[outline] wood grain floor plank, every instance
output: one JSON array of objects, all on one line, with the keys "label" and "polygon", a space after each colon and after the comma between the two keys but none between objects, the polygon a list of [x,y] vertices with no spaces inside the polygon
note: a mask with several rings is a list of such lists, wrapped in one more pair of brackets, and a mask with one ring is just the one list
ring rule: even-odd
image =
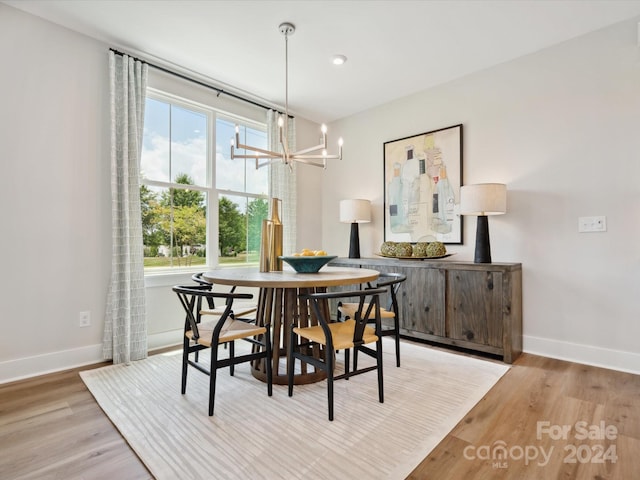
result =
[{"label": "wood grain floor plank", "polygon": [[[467,415],[413,472],[410,478],[421,479],[574,479],[625,480],[636,478],[640,468],[640,454],[636,437],[640,423],[640,376],[541,357],[524,354],[490,392]],[[580,421],[584,428],[600,428],[602,422],[618,432],[613,440],[576,438],[576,425]],[[504,445],[512,454],[503,462],[480,458],[483,446],[489,449]],[[539,422],[546,422],[549,428],[570,426],[565,438],[555,439],[538,429]],[[598,453],[611,448],[617,452],[617,460],[599,463]],[[535,459],[515,458],[528,448]],[[543,463],[542,449],[548,456],[548,461]],[[578,450],[580,456],[570,454]]]},{"label": "wood grain floor plank", "polygon": [[0,423],[0,479],[98,479],[103,478],[150,479],[151,475],[99,407],[77,373],[82,369],[72,370],[0,386],[0,412],[2,419]]}]

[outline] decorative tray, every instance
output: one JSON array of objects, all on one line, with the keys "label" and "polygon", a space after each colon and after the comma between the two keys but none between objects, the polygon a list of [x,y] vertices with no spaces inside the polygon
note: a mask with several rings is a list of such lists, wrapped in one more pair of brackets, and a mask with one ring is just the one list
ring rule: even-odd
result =
[{"label": "decorative tray", "polygon": [[429,257],[425,256],[395,256],[385,255],[381,253],[376,253],[373,255],[380,256],[386,258],[391,258],[411,260],[440,259],[445,258],[451,256],[455,254],[455,252],[451,252],[453,253],[447,253],[443,255],[437,256],[433,256]]}]

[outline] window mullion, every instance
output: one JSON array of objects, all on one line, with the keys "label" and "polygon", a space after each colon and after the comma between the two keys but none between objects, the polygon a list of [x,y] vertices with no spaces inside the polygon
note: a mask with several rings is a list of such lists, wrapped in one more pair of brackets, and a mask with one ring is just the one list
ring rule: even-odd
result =
[{"label": "window mullion", "polygon": [[213,267],[217,266],[219,261],[217,248],[219,232],[218,211],[218,195],[216,189],[216,164],[215,166],[217,138],[216,137],[216,129],[217,115],[215,111],[208,114],[209,122],[207,135],[208,139],[207,148],[207,175],[209,191],[207,198],[207,214],[206,218],[207,224],[206,247],[206,256],[208,266]]}]

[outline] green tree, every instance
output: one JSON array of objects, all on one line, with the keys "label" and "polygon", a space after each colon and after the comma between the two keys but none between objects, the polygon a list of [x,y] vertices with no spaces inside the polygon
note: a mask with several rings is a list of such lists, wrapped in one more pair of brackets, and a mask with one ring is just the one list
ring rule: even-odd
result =
[{"label": "green tree", "polygon": [[[172,188],[162,193],[161,200],[155,210],[157,223],[164,235],[165,243],[169,244],[173,234],[173,245],[179,247],[179,253],[187,250],[188,254],[192,254],[192,250],[183,248],[206,243],[206,217],[205,194],[197,190],[178,188]],[[193,185],[193,180],[186,174],[179,174],[176,178],[176,183],[186,185]]]},{"label": "green tree", "polygon": [[[189,207],[196,206],[201,207],[204,211],[205,205],[205,195],[202,191],[179,188],[170,188],[167,192],[163,192],[162,199],[163,205],[168,206],[172,204],[175,207]],[[187,174],[178,174],[174,183],[186,185],[193,185],[194,183],[193,179]]]},{"label": "green tree", "polygon": [[195,206],[182,206],[180,207],[174,207],[173,224],[174,222],[174,235],[176,244],[180,246],[188,246],[202,244],[206,243],[206,219],[202,208]]},{"label": "green tree", "polygon": [[157,196],[147,185],[141,185],[140,190],[141,209],[143,240],[143,245],[151,247],[156,247],[163,244],[168,240],[168,236],[159,227],[158,221],[159,209],[158,211],[159,204]]},{"label": "green tree", "polygon": [[219,249],[222,256],[227,256],[232,252],[238,252],[246,250],[246,231],[245,216],[239,211],[239,207],[226,197],[221,197],[219,201]]},{"label": "green tree", "polygon": [[268,202],[263,199],[254,199],[248,203],[247,210],[247,219],[248,237],[247,242],[248,246],[247,251],[260,251],[260,246],[261,236],[262,220],[267,218],[268,214]]}]

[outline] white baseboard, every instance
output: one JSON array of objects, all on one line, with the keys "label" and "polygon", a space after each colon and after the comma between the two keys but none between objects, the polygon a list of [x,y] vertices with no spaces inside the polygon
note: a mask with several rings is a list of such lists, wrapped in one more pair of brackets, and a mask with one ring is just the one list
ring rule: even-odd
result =
[{"label": "white baseboard", "polygon": [[[46,374],[103,362],[102,344],[95,344],[74,349],[59,351],[0,362],[0,384],[7,383]],[[148,342],[149,351],[176,345],[181,342],[183,331],[178,330],[149,335]]]},{"label": "white baseboard", "polygon": [[73,349],[54,352],[39,355],[0,362],[0,384],[11,382],[45,374],[97,363],[103,361],[101,344],[95,344]]},{"label": "white baseboard", "polygon": [[632,352],[622,351],[587,345],[561,341],[545,338],[530,336],[523,336],[523,351],[537,355],[589,365],[626,372],[634,374],[640,374],[640,354]]},{"label": "white baseboard", "polygon": [[159,349],[178,345],[182,345],[183,329],[179,329],[177,330],[163,332],[155,334],[149,335],[148,340],[148,349],[150,352]]}]

